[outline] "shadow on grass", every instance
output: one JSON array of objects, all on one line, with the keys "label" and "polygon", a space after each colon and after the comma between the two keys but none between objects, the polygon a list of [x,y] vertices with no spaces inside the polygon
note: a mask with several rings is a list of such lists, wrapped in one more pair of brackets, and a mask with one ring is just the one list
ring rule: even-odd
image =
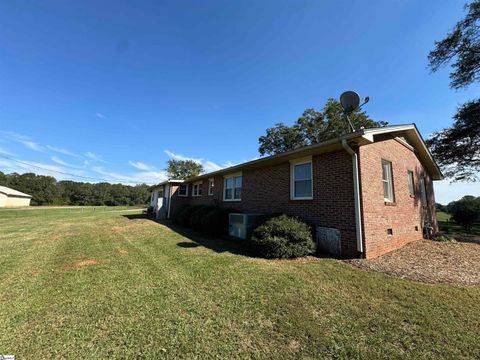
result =
[{"label": "shadow on grass", "polygon": [[245,240],[239,240],[231,238],[210,238],[198,233],[193,230],[181,227],[174,224],[169,220],[159,220],[147,217],[145,214],[127,214],[122,216],[130,220],[138,220],[140,219],[149,220],[167,227],[168,228],[191,241],[192,242],[180,242],[176,245],[183,248],[194,248],[200,246],[210,249],[218,253],[223,253],[227,252],[232,254],[250,257],[256,257],[248,248]]},{"label": "shadow on grass", "polygon": [[184,248],[192,248],[200,246],[198,243],[194,242],[181,242],[177,243],[177,246]]}]

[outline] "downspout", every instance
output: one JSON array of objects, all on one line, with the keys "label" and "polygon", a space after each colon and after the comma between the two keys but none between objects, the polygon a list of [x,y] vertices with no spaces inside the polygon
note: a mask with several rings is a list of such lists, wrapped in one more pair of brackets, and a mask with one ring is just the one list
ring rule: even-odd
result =
[{"label": "downspout", "polygon": [[352,156],[353,176],[354,195],[355,209],[356,234],[357,246],[357,251],[362,254],[363,252],[362,220],[360,199],[359,176],[358,156],[356,152],[350,147],[345,139],[343,139],[342,144],[343,148]]}]

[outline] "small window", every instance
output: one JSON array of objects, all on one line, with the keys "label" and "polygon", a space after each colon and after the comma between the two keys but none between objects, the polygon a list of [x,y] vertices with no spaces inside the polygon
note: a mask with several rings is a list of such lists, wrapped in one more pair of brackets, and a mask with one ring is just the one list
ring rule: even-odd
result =
[{"label": "small window", "polygon": [[291,163],[291,199],[293,200],[312,199],[313,197],[312,164],[311,157],[309,159],[301,161],[296,161]]},{"label": "small window", "polygon": [[212,178],[213,179],[209,179],[208,186],[208,195],[213,195],[214,193],[214,179]]},{"label": "small window", "polygon": [[412,197],[413,196],[415,195],[414,188],[414,176],[413,171],[408,171],[408,185],[409,193]]},{"label": "small window", "polygon": [[158,198],[163,198],[164,194],[163,189],[159,189],[161,190],[158,190]]},{"label": "small window", "polygon": [[192,196],[202,196],[202,182],[196,182],[198,183],[194,183],[192,187]]},{"label": "small window", "polygon": [[392,173],[392,166],[391,162],[384,160],[382,160],[382,176],[383,184],[384,196],[384,200],[387,202],[393,202],[394,200],[393,188]]},{"label": "small window", "polygon": [[238,175],[233,175],[225,177],[224,182],[224,201],[239,201],[241,200],[242,190],[242,175],[240,174]]},{"label": "small window", "polygon": [[427,203],[426,186],[425,181],[423,177],[420,178],[420,183],[421,201],[423,206],[425,207],[429,204]]},{"label": "small window", "polygon": [[391,235],[389,236],[393,235],[393,229],[392,228],[388,228],[387,231],[387,235]]},{"label": "small window", "polygon": [[182,196],[184,197],[188,196],[188,184],[181,184],[180,186],[179,184],[178,196]]}]

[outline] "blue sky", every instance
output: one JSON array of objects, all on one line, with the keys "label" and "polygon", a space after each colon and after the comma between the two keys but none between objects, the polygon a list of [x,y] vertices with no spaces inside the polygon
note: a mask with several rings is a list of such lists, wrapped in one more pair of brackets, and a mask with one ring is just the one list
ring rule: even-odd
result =
[{"label": "blue sky", "polygon": [[[321,108],[329,97],[338,97],[343,90],[352,89],[371,99],[366,109],[372,118],[395,124],[415,122],[424,136],[449,125],[457,105],[480,94],[478,85],[456,92],[449,89],[448,68],[432,75],[427,68],[427,56],[435,40],[441,39],[463,15],[463,1],[276,1],[41,1],[0,2],[0,154],[58,172],[50,172],[0,158],[0,170],[6,172],[31,170],[64,179],[85,180],[58,173],[62,172],[117,182],[156,182],[163,179],[166,159],[172,158],[197,158],[209,171],[258,157],[258,138],[269,127],[280,121],[290,124],[308,107]],[[437,201],[447,202],[467,193],[480,196],[479,184],[436,185]]]}]

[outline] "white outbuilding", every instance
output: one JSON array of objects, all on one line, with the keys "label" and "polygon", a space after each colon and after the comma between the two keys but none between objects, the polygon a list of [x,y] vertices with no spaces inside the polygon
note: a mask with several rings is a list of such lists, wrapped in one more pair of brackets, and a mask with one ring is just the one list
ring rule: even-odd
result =
[{"label": "white outbuilding", "polygon": [[0,208],[6,208],[25,207],[30,206],[30,203],[32,196],[10,188],[4,186],[0,186]]}]

